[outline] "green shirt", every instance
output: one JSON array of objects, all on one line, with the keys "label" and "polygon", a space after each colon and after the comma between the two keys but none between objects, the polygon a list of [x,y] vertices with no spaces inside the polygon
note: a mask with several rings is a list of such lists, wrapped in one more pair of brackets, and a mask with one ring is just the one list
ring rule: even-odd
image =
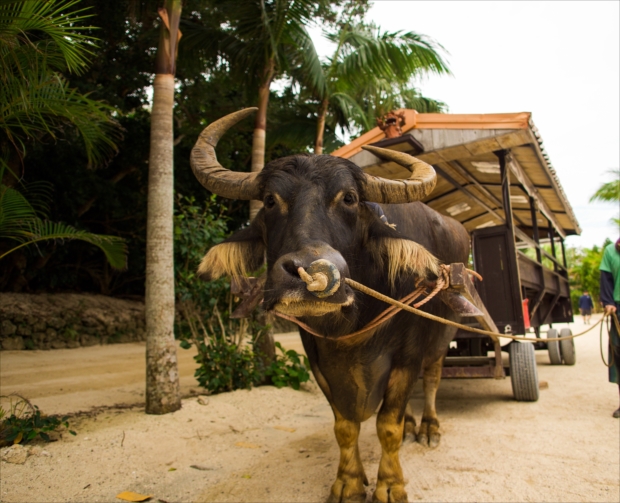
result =
[{"label": "green shirt", "polygon": [[600,271],[605,271],[611,273],[614,280],[614,286],[613,297],[616,302],[620,303],[620,254],[615,248],[615,244],[613,243],[607,246],[604,251],[600,267]]}]

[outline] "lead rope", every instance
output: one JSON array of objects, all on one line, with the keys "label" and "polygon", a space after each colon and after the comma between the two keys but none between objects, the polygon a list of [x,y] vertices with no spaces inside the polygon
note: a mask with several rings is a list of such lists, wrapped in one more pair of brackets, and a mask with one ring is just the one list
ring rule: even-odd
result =
[{"label": "lead rope", "polygon": [[[608,342],[610,358],[608,364],[605,360],[603,349],[603,324],[601,324],[599,337],[600,345],[600,352],[601,358],[603,362],[606,367],[611,367],[614,363],[614,353],[613,346],[611,340],[611,327],[609,323],[607,325],[608,336],[609,338]],[[617,334],[620,334],[620,323],[616,314],[617,313],[612,312],[602,318],[611,318],[616,327]]]},{"label": "lead rope", "polygon": [[[359,291],[391,305],[391,307],[387,309],[360,330],[334,339],[341,341],[362,334],[383,323],[402,310],[412,313],[431,320],[468,331],[490,336],[495,339],[501,337],[519,341],[538,342],[544,342],[568,340],[584,335],[603,322],[608,315],[603,317],[594,325],[581,333],[569,336],[543,339],[515,336],[474,328],[430,314],[408,305],[420,295],[420,287],[400,301],[395,300],[349,278],[344,278],[345,283]],[[450,269],[448,265],[442,264],[440,272],[441,274],[433,291],[422,301],[414,306],[420,306],[427,302],[440,291],[449,287],[449,273]],[[326,336],[318,333],[297,318],[273,311],[276,316],[293,322],[314,336],[321,338],[329,338]],[[469,273],[483,279],[473,271],[468,270]],[[313,281],[312,277],[306,274],[307,278]],[[614,314],[614,320],[617,324],[617,318]]]}]

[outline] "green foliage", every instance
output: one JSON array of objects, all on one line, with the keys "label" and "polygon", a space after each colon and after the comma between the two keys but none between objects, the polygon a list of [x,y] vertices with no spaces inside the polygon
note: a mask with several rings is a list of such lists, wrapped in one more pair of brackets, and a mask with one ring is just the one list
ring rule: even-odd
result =
[{"label": "green foliage", "polygon": [[[620,202],[620,169],[612,169],[606,172],[612,176],[612,181],[602,184],[592,197],[590,198],[590,202],[598,201],[605,202]],[[613,217],[609,220],[620,229],[620,217]]]},{"label": "green foliage", "polygon": [[289,386],[296,390],[300,390],[300,384],[310,380],[309,370],[310,366],[307,357],[298,353],[293,350],[285,350],[279,342],[275,342],[275,347],[282,352],[266,371],[266,375],[270,377],[273,384],[279,388]]},{"label": "green foliage", "polygon": [[295,389],[299,389],[299,385],[309,379],[307,359],[292,350],[285,351],[280,344],[276,343],[282,354],[268,368],[264,368],[263,359],[254,349],[258,340],[265,335],[268,328],[257,323],[255,313],[248,319],[232,319],[233,303],[228,279],[206,282],[197,277],[195,270],[208,249],[222,241],[227,233],[223,205],[218,204],[218,199],[213,195],[204,206],[199,206],[194,198],[177,195],[177,209],[175,217],[175,276],[178,313],[176,322],[177,336],[181,340],[180,344],[183,349],[196,348],[197,353],[194,358],[198,365],[194,375],[201,386],[214,393],[250,388],[263,382],[266,375],[278,387],[289,385]]},{"label": "green foliage", "polygon": [[87,242],[100,248],[105,254],[107,259],[112,266],[121,269],[126,266],[126,249],[123,239],[114,236],[98,235],[78,229],[63,223],[51,222],[45,219],[45,210],[44,199],[40,197],[38,201],[40,206],[38,211],[28,200],[25,195],[15,189],[1,183],[4,168],[0,166],[0,239],[5,239],[16,241],[20,244],[0,253],[0,260],[9,254],[25,246],[36,244],[42,241],[79,240]]},{"label": "green foliage", "polygon": [[47,416],[41,413],[38,406],[32,404],[26,399],[18,395],[2,396],[4,406],[0,406],[0,445],[27,443],[39,437],[47,442],[52,441],[48,433],[68,431],[72,435],[76,435],[75,431],[69,429],[68,416]]},{"label": "green foliage", "polygon": [[567,248],[567,260],[569,267],[569,280],[571,288],[571,299],[575,312],[578,312],[578,300],[584,291],[588,291],[592,297],[595,311],[600,311],[600,272],[599,268],[602,260],[604,249],[611,242],[608,238],[602,247],[594,246],[590,249],[586,248]]},{"label": "green foliage", "polygon": [[110,116],[113,109],[102,103],[91,99],[71,88],[62,72],[82,73],[94,53],[94,40],[81,32],[89,28],[80,25],[88,16],[83,9],[78,8],[79,0],[22,0],[0,3],[0,10],[0,125],[0,165],[9,168],[14,175],[26,154],[26,147],[34,140],[40,141],[48,137],[55,139],[67,136],[67,125],[80,136],[89,165],[102,164],[116,149],[115,141],[119,138],[120,131],[117,122]]},{"label": "green foliage", "polygon": [[[261,361],[254,352],[251,345],[239,346],[224,336],[216,335],[198,342],[197,347],[198,354],[194,358],[199,365],[194,374],[200,386],[204,387],[212,393],[216,393],[241,389],[250,389],[263,381],[264,371],[261,367]],[[187,342],[182,347],[189,347]]]},{"label": "green foliage", "polygon": [[252,344],[261,334],[261,328],[252,320],[231,320],[232,302],[228,280],[205,282],[198,278],[195,271],[206,251],[223,240],[226,234],[226,219],[221,215],[225,207],[218,205],[215,195],[208,199],[203,207],[197,205],[194,198],[177,195],[177,211],[175,217],[175,287],[178,309],[177,324],[177,335],[181,340],[181,347],[188,349],[194,345],[198,353],[194,358],[199,366],[194,374],[200,385],[215,393],[237,389],[248,389],[260,382],[264,375],[259,359],[252,350]]}]

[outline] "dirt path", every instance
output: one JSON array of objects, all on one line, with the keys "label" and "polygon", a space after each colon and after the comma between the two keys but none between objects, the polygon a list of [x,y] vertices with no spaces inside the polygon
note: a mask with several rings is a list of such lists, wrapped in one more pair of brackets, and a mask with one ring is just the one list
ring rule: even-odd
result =
[{"label": "dirt path", "polygon": [[[6,502],[115,501],[115,495],[126,490],[155,495],[153,501],[321,501],[326,498],[337,468],[338,450],[332,431],[333,423],[329,406],[314,384],[299,392],[268,387],[213,396],[185,399],[182,410],[166,416],[144,416],[141,407],[103,410],[95,415],[72,418],[72,427],[78,431],[77,437],[64,436],[60,441],[40,446],[49,454],[31,455],[23,465],[0,462],[0,500]],[[411,501],[620,501],[620,423],[610,415],[618,405],[617,388],[606,382],[606,369],[599,360],[598,331],[576,340],[577,364],[573,367],[549,365],[546,351],[537,352],[540,380],[548,383],[537,403],[513,402],[510,380],[443,380],[437,403],[443,438],[439,447],[431,451],[416,444],[405,445],[400,452]],[[43,352],[0,352],[0,394],[19,390],[47,413],[64,413],[120,403],[137,404],[143,402],[144,347],[138,343],[112,346]],[[372,419],[363,424],[360,443],[364,465],[371,481],[370,498],[381,453]],[[183,350],[179,354],[182,388],[187,393],[194,389],[192,353]],[[296,336],[283,336],[285,348],[299,344]],[[421,389],[414,398],[418,419],[421,409]],[[577,322],[572,326],[574,333],[584,328]]]}]

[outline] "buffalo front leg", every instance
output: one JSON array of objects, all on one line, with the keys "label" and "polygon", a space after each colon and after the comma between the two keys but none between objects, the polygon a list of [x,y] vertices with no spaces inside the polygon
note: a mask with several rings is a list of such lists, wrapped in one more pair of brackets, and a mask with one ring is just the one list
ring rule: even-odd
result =
[{"label": "buffalo front leg", "polygon": [[417,438],[419,443],[432,448],[436,447],[440,444],[439,422],[435,407],[437,391],[440,383],[444,357],[424,367],[423,380],[423,386],[425,401],[423,414],[421,423]]},{"label": "buffalo front leg", "polygon": [[405,429],[405,412],[411,388],[412,378],[411,373],[400,370],[393,370],[391,374],[384,400],[377,417],[377,433],[382,449],[382,454],[379,466],[376,489],[373,495],[373,501],[384,503],[407,502],[408,498],[404,486],[404,480],[399,458],[399,451],[403,438],[403,433]]},{"label": "buffalo front leg", "polygon": [[335,417],[335,424],[334,428],[335,434],[340,450],[340,459],[337,476],[336,480],[332,486],[330,495],[327,503],[361,502],[366,501],[366,494],[364,486],[369,484],[363,468],[359,451],[358,442],[360,427],[360,423],[343,418],[341,414],[332,406]]}]

